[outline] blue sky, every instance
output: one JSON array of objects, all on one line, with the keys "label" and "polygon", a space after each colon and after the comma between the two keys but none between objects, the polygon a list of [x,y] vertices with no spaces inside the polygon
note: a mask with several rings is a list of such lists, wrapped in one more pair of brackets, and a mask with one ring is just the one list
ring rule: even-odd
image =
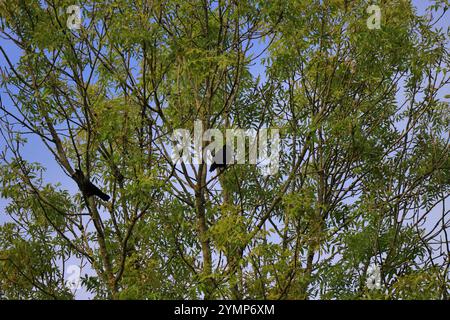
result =
[{"label": "blue sky", "polygon": [[[64,173],[56,163],[53,157],[50,153],[42,150],[46,150],[39,138],[28,136],[28,143],[23,150],[23,154],[26,159],[30,161],[35,161],[40,163],[47,169],[45,175],[45,180],[52,183],[59,182],[61,183],[63,187],[73,193],[77,192],[76,186],[72,179],[66,176]],[[10,42],[0,38],[0,46],[7,52],[13,63],[19,61],[20,53]],[[413,2],[417,8],[419,13],[423,14],[425,8],[434,1],[414,0]],[[4,208],[7,202],[3,199],[0,199],[0,223],[5,222]],[[447,16],[436,26],[447,28],[449,25],[449,15],[447,12]],[[263,69],[259,63],[256,63],[252,68],[252,72],[259,75]],[[4,104],[8,105],[9,101],[5,96],[3,91],[0,91],[1,96]],[[6,67],[6,62],[1,54],[0,57],[0,67]],[[84,292],[78,297],[85,297]]]},{"label": "blue sky", "polygon": [[[50,182],[59,181],[71,191],[75,191],[75,183],[68,177],[64,173],[55,162],[52,155],[47,152],[43,152],[45,148],[39,138],[29,136],[27,146],[23,149],[24,155],[27,159],[39,162],[47,168],[45,179]],[[18,61],[20,57],[20,53],[12,43],[0,37],[0,45],[8,54],[13,63]],[[413,3],[417,8],[419,13],[423,14],[426,7],[434,1],[426,0],[414,0]],[[263,69],[260,64],[260,58],[251,69],[252,73],[262,75]],[[446,28],[449,26],[449,15],[447,12],[447,19],[443,18],[437,26],[439,26]],[[0,91],[1,96],[4,104],[8,105],[9,99],[5,96],[3,91]],[[2,54],[0,56],[0,67],[2,68],[6,67],[6,62]],[[5,203],[2,199],[0,199],[0,213]],[[0,222],[3,220],[0,214]],[[260,47],[264,47],[262,43]]]}]

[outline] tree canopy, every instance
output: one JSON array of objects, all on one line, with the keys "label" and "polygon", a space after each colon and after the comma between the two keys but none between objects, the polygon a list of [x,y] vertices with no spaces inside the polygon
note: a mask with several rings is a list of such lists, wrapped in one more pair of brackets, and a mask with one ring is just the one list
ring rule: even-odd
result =
[{"label": "tree canopy", "polygon": [[[429,15],[421,15],[409,0],[378,1],[381,14],[380,28],[369,28],[371,1],[227,0],[80,0],[13,0],[0,2],[1,103],[0,108],[0,192],[6,203],[0,226],[0,297],[18,299],[72,299],[77,296],[67,285],[67,266],[77,262],[90,271],[81,275],[82,285],[95,299],[448,299],[450,255],[449,230],[450,153],[449,60],[449,31],[436,26],[447,18],[448,0],[433,1],[428,8]],[[218,173],[208,171],[207,164],[175,163],[171,156],[172,134],[178,128],[193,130],[196,120],[209,130],[278,128],[281,140],[279,172],[264,176],[254,164],[232,165]],[[111,198],[107,202],[93,196],[71,179],[77,169]],[[379,266],[380,285],[376,288],[367,287],[368,272]],[[39,159],[42,154],[52,160],[59,179],[48,179],[49,169]],[[80,6],[81,26],[69,29],[73,16],[70,5]],[[24,156],[24,148],[35,143],[35,154]]]}]

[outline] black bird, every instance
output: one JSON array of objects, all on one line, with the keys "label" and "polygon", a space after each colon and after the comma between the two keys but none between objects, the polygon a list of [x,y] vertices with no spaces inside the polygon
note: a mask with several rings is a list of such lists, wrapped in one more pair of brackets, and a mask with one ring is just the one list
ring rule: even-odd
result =
[{"label": "black bird", "polygon": [[76,169],[74,175],[73,173],[72,177],[76,182],[79,188],[87,197],[94,196],[94,195],[99,197],[100,198],[104,201],[109,201],[110,197],[110,196],[101,191],[99,188],[89,181],[89,179],[85,177],[84,173],[80,170]]},{"label": "black bird", "polygon": [[209,170],[209,172],[211,172],[218,168],[222,169],[226,169],[227,165],[231,163],[232,157],[231,151],[229,146],[225,145],[224,145],[221,150],[220,150],[215,154],[213,158],[213,162]]}]

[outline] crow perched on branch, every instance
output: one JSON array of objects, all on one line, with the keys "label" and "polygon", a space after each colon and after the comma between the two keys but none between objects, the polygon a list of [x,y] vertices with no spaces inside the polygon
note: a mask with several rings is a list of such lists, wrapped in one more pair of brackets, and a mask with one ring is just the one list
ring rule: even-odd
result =
[{"label": "crow perched on branch", "polygon": [[102,192],[99,188],[89,181],[89,179],[85,177],[84,173],[80,170],[76,169],[74,175],[73,173],[72,177],[76,182],[79,188],[87,197],[94,196],[94,195],[99,197],[100,198],[104,201],[109,201],[110,197],[110,196]]},{"label": "crow perched on branch", "polygon": [[213,158],[213,162],[209,170],[209,172],[211,172],[218,168],[222,169],[226,169],[227,165],[231,163],[232,159],[232,156],[230,147],[226,145],[224,145],[221,150],[220,150],[215,154]]}]

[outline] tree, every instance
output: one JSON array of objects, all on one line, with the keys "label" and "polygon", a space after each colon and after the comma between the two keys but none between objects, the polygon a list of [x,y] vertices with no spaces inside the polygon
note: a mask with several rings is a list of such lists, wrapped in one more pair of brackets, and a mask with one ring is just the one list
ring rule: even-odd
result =
[{"label": "tree", "polygon": [[[381,29],[367,28],[367,2],[274,0],[220,1],[81,1],[83,20],[80,28],[68,29],[66,8],[74,3],[65,0],[23,1],[0,3],[1,34],[4,40],[22,53],[16,62],[3,44],[0,49],[5,62],[2,69],[1,133],[4,143],[0,170],[2,196],[9,201],[5,211],[9,218],[0,228],[0,286],[6,298],[74,298],[64,281],[64,269],[71,258],[85,262],[94,273],[83,277],[83,285],[98,299],[224,298],[285,299],[447,298],[449,289],[448,203],[450,186],[449,105],[441,96],[449,84],[448,36],[434,26],[448,7],[445,1],[437,1],[429,8],[438,18],[421,17],[409,1],[381,1]],[[172,133],[179,128],[192,129],[196,120],[207,130],[279,128],[283,140],[279,173],[264,177],[254,165],[232,165],[217,174],[208,174],[207,164],[175,163],[171,157]],[[26,160],[23,151],[31,139],[38,139],[72,186],[45,179],[46,169],[38,161]],[[77,169],[112,198],[104,202],[71,181]],[[366,288],[367,269],[373,264],[380,266],[381,289]]]}]

